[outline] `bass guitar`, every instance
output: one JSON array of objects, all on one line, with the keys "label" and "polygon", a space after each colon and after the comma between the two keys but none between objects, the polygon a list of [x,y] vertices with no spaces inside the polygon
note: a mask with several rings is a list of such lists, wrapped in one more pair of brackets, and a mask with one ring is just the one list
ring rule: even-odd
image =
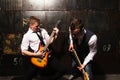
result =
[{"label": "bass guitar", "polygon": [[[75,49],[72,50],[77,61],[79,65],[80,66],[81,66],[81,62],[79,58]],[[87,72],[83,69],[82,68],[82,72],[83,74],[84,80],[89,80],[89,77]]]},{"label": "bass guitar", "polygon": [[[40,68],[42,68],[46,67],[46,66],[48,62],[48,57],[50,52],[48,48],[48,47],[51,41],[54,37],[56,34],[54,30],[53,30],[51,34],[49,39],[45,45],[46,46],[40,45],[38,51],[43,51],[44,55],[44,57],[31,57],[31,61],[33,65],[34,64],[36,66]],[[55,27],[58,27],[58,25],[61,21],[59,19],[55,25]]]}]

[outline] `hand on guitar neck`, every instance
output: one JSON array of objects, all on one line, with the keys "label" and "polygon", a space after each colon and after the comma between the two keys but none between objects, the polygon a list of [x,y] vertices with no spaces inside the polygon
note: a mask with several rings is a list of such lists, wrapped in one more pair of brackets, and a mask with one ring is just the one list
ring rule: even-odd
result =
[{"label": "hand on guitar neck", "polygon": [[59,30],[57,27],[54,27],[53,30],[55,33],[56,34],[58,34]]},{"label": "hand on guitar neck", "polygon": [[84,64],[80,64],[82,65],[77,67],[80,71],[85,68],[85,65]]},{"label": "hand on guitar neck", "polygon": [[53,32],[53,36],[49,36],[52,38],[50,42],[50,43],[54,42],[52,41],[57,38],[57,33],[58,35],[59,29],[56,27],[54,27],[53,30],[52,34]]},{"label": "hand on guitar neck", "polygon": [[70,52],[73,52],[74,46],[73,44],[70,44],[69,49]]}]

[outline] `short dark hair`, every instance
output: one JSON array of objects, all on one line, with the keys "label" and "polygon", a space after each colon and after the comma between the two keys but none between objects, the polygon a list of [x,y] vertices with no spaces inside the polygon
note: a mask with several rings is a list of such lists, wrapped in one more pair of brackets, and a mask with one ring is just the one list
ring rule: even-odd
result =
[{"label": "short dark hair", "polygon": [[73,18],[70,25],[70,29],[73,30],[78,28],[82,30],[84,27],[84,25],[81,19],[82,18],[78,18],[74,17]]},{"label": "short dark hair", "polygon": [[36,21],[39,25],[40,23],[40,19],[34,16],[30,16],[29,20],[29,24],[31,24],[31,25],[35,23]]}]

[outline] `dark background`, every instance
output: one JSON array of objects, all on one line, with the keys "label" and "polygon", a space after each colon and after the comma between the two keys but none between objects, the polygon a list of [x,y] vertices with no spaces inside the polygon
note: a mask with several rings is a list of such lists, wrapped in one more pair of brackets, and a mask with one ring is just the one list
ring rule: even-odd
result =
[{"label": "dark background", "polygon": [[60,31],[58,38],[52,45],[55,49],[56,55],[62,62],[70,68],[71,63],[71,59],[67,51],[68,28],[70,23],[71,18],[74,16],[81,17],[84,23],[85,23],[85,27],[89,29],[95,33],[98,37],[98,51],[94,58],[93,69],[94,74],[120,74],[120,68],[119,70],[120,64],[120,35],[119,37],[120,31],[120,0],[0,0],[0,75],[17,75],[22,74],[25,70],[26,66],[24,64],[25,60],[20,51],[20,45],[22,37],[22,36],[26,31],[28,27],[27,24],[27,20],[29,16],[36,16],[41,19],[42,26],[40,27],[44,27],[49,33],[51,33],[54,26],[57,21],[57,20],[61,20],[61,23],[59,27]]}]

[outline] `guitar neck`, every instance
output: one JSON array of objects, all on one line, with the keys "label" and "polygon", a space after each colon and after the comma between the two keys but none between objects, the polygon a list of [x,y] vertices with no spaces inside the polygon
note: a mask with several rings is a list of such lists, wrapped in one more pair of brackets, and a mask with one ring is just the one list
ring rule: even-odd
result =
[{"label": "guitar neck", "polygon": [[44,47],[44,51],[46,51],[48,47],[51,42],[51,41],[53,38],[55,34],[55,31],[53,30],[50,37],[48,41]]},{"label": "guitar neck", "polygon": [[[79,58],[75,49],[73,49],[73,52],[78,62],[79,66],[81,66],[81,62]],[[83,68],[82,70],[83,74],[85,71]]]},{"label": "guitar neck", "polygon": [[76,51],[75,50],[74,48],[73,51],[73,52],[78,62],[79,66],[81,66],[81,62],[80,61]]},{"label": "guitar neck", "polygon": [[[87,72],[83,69],[82,68],[82,72],[84,76],[84,80],[89,80],[89,77]],[[79,66],[81,66],[81,62],[78,56],[76,51],[75,50],[74,48],[73,51],[73,52],[78,62]]]},{"label": "guitar neck", "polygon": [[[44,51],[46,51],[48,47],[51,42],[51,41],[54,37],[55,35],[55,31],[53,30],[48,41],[44,47]],[[58,27],[59,23],[60,25],[61,20],[58,20],[56,24],[53,26]]]}]

